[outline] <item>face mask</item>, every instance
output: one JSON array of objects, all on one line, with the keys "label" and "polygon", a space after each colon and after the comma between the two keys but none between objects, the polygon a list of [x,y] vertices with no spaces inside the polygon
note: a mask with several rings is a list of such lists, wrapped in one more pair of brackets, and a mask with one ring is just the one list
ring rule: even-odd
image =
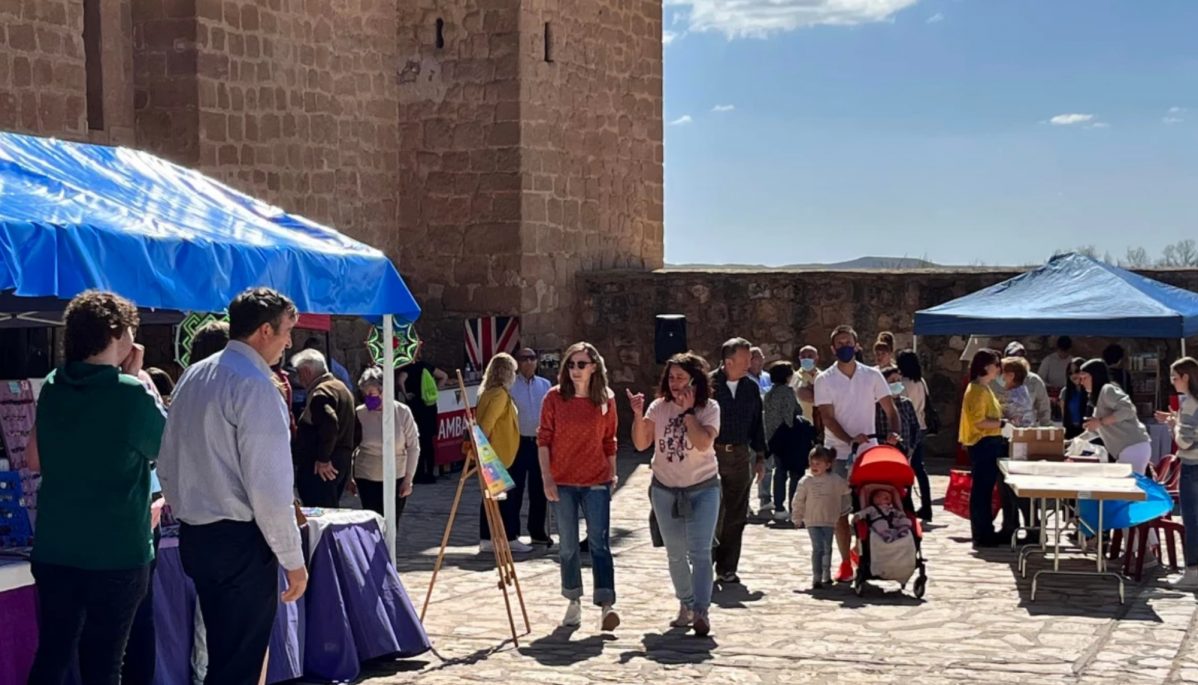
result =
[{"label": "face mask", "polygon": [[901,395],[905,388],[901,382],[890,383],[889,387],[891,394],[896,396]]},{"label": "face mask", "polygon": [[852,345],[845,345],[847,346],[842,346],[836,349],[835,353],[839,361],[846,364],[853,361],[856,356],[856,348]]},{"label": "face mask", "polygon": [[365,405],[367,409],[373,411],[379,409],[382,405],[382,397],[380,396],[369,395],[365,397]]},{"label": "face mask", "polygon": [[800,364],[802,369],[809,372],[815,368],[815,359],[805,358],[800,360]]}]

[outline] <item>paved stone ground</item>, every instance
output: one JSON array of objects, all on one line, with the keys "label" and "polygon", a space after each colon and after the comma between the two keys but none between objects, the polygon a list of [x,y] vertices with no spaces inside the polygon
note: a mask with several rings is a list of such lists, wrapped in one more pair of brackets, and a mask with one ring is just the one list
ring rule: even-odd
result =
[{"label": "paved stone ground", "polygon": [[[598,610],[589,606],[583,628],[573,631],[556,628],[566,605],[560,596],[556,555],[541,552],[517,563],[532,628],[516,648],[512,644],[491,558],[476,555],[478,489],[469,485],[425,622],[435,650],[414,660],[369,665],[365,683],[463,684],[482,681],[574,685],[597,683],[902,683],[1080,683],[1098,685],[1198,682],[1196,598],[1166,589],[1161,575],[1127,586],[1127,603],[1120,607],[1115,582],[1062,577],[1042,581],[1036,603],[1030,602],[1030,580],[1018,579],[1012,552],[998,549],[979,555],[968,545],[968,523],[936,508],[934,525],[926,532],[924,547],[930,579],[922,602],[884,582],[859,599],[846,584],[812,594],[807,534],[758,520],[747,529],[741,570],[744,586],[716,592],[712,636],[703,640],[667,627],[677,609],[663,551],[651,546],[647,524],[648,457],[621,455],[622,484],[613,502],[613,544],[622,625],[613,636],[598,632]],[[456,485],[456,477],[417,489],[401,521],[399,571],[418,611],[424,598]],[[947,464],[932,481],[939,497],[947,484]],[[584,568],[584,584],[590,588],[589,570]]]}]

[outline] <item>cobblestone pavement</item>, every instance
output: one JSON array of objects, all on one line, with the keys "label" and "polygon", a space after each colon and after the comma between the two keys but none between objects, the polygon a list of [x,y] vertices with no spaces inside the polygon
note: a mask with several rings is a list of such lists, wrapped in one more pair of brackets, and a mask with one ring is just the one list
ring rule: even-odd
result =
[{"label": "cobblestone pavement", "polygon": [[[847,585],[811,593],[808,537],[803,532],[754,519],[746,533],[740,572],[745,585],[715,592],[712,635],[704,640],[667,627],[677,609],[662,549],[652,548],[647,527],[648,458],[621,454],[622,484],[613,502],[613,546],[622,626],[611,636],[598,631],[598,610],[589,606],[583,627],[573,632],[557,627],[566,606],[560,595],[556,555],[541,551],[517,561],[532,631],[513,647],[491,557],[477,555],[478,486],[469,485],[425,622],[435,651],[409,661],[370,665],[365,683],[463,684],[477,681],[574,685],[594,683],[920,683],[1054,683],[1119,684],[1198,682],[1197,617],[1194,596],[1167,590],[1159,573],[1142,584],[1128,581],[1126,605],[1120,606],[1115,582],[1067,577],[1042,579],[1036,603],[1030,602],[1030,581],[1018,578],[1013,553],[1001,549],[975,553],[968,542],[968,523],[935,507],[935,522],[924,536],[930,583],[922,602],[883,582],[858,599]],[[418,612],[423,602],[456,485],[456,476],[417,489],[401,521],[399,569]],[[947,484],[947,476],[932,477],[938,498]],[[590,589],[589,569],[584,568],[584,585]],[[1089,569],[1093,562],[1077,562],[1071,565]]]}]

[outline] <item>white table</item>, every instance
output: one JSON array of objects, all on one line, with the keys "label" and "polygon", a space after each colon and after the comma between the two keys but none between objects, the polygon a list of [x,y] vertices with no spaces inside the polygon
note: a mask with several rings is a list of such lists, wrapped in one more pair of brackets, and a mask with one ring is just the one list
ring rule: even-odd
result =
[{"label": "white table", "polygon": [[[1017,496],[1029,498],[1038,507],[1042,527],[1048,523],[1048,500],[1054,500],[1054,512],[1052,530],[1054,540],[1052,548],[1053,568],[1038,570],[1033,577],[1031,600],[1035,600],[1039,576],[1048,574],[1065,575],[1095,575],[1113,578],[1119,583],[1120,603],[1125,601],[1125,580],[1122,574],[1107,570],[1102,541],[1103,506],[1098,507],[1097,530],[1091,530],[1078,518],[1067,513],[1069,506],[1063,507],[1061,503],[1079,500],[1103,500],[1144,501],[1148,496],[1137,484],[1129,464],[1100,464],[1057,462],[1023,462],[1004,460],[999,463],[1007,484]],[[1084,555],[1087,532],[1092,533],[1097,542],[1096,571],[1064,571],[1060,569],[1062,534],[1068,531],[1071,524],[1076,528]],[[1045,528],[1038,544],[1028,545],[1020,550],[1019,564],[1021,573],[1026,578],[1028,558],[1035,553],[1048,554],[1048,541]]]}]

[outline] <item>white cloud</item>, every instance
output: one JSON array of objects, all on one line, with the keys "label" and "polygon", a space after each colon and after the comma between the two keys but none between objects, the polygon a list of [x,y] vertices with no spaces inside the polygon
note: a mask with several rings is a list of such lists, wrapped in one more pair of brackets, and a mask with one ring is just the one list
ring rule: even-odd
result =
[{"label": "white cloud", "polygon": [[1184,119],[1179,117],[1171,116],[1167,116],[1162,119],[1163,123],[1171,125],[1176,124],[1183,123]]},{"label": "white cloud", "polygon": [[937,12],[926,20],[926,23],[930,23],[929,24],[942,22],[946,17],[941,13]]},{"label": "white cloud", "polygon": [[720,31],[730,38],[754,37],[762,38],[774,33],[821,25],[846,26],[892,21],[898,12],[915,4],[920,0],[665,0],[666,6],[689,6],[688,24],[691,31]]},{"label": "white cloud", "polygon": [[1054,125],[1071,125],[1090,122],[1095,116],[1091,114],[1084,114],[1073,113],[1069,114],[1063,114],[1052,117],[1048,122]]},{"label": "white cloud", "polygon": [[1175,106],[1168,109],[1168,114],[1177,114],[1182,113],[1186,111],[1186,109],[1182,107]]},{"label": "white cloud", "polygon": [[1184,119],[1180,115],[1187,112],[1187,108],[1176,106],[1167,109],[1167,115],[1162,119],[1163,123],[1169,125],[1183,123]]},{"label": "white cloud", "polygon": [[688,124],[693,122],[693,118],[689,115],[684,115],[672,121],[668,124],[672,126],[679,125],[683,125]]},{"label": "white cloud", "polygon": [[1110,128],[1110,124],[1103,122],[1096,122],[1086,127],[1086,128],[1093,129],[1105,129]]},{"label": "white cloud", "polygon": [[730,104],[728,105],[717,105],[712,108],[711,112],[727,112],[735,110],[735,106]]},{"label": "white cloud", "polygon": [[663,31],[662,40],[663,45],[667,46],[671,44],[675,39],[679,37],[679,34],[676,32],[666,30]]}]

